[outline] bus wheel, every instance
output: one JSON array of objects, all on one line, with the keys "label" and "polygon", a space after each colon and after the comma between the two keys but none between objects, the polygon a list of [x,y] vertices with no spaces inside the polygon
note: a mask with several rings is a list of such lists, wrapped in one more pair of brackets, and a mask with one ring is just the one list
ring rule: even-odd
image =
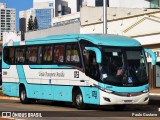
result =
[{"label": "bus wheel", "polygon": [[117,111],[123,111],[124,110],[126,106],[124,105],[114,105],[114,109]]},{"label": "bus wheel", "polygon": [[26,91],[24,87],[23,86],[20,90],[20,100],[22,104],[27,104],[31,103],[31,100],[28,98],[27,97]]},{"label": "bus wheel", "polygon": [[85,109],[86,109],[86,105],[83,101],[83,96],[80,90],[76,90],[75,92],[74,90],[74,94],[73,101],[74,103],[77,108],[78,109],[82,109],[80,110]]}]

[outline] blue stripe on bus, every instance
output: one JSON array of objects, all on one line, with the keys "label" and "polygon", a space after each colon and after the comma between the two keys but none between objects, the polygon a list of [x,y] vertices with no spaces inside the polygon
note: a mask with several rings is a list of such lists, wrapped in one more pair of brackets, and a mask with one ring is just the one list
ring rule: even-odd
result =
[{"label": "blue stripe on bus", "polygon": [[130,93],[135,92],[139,92],[144,90],[149,89],[149,84],[143,85],[144,86],[130,87],[119,87],[105,84],[101,83],[99,83],[99,86],[106,89],[117,92],[132,92]]},{"label": "blue stripe on bus", "polygon": [[22,83],[26,84],[27,83],[25,75],[24,70],[22,65],[16,65],[18,76],[20,83]]},{"label": "blue stripe on bus", "polygon": [[20,44],[20,42],[18,41],[14,42],[13,41],[13,46],[19,46]]},{"label": "blue stripe on bus", "polygon": [[[26,91],[28,91],[28,88],[26,79],[24,69],[22,65],[16,65],[18,75],[19,81],[19,83],[23,83],[25,85]],[[29,92],[27,92],[27,97],[29,96]]]},{"label": "blue stripe on bus", "polygon": [[[10,69],[10,65],[6,64],[2,59],[2,69]],[[3,60],[3,55],[2,58]]]},{"label": "blue stripe on bus", "polygon": [[44,68],[56,68],[60,69],[67,68],[73,68],[71,67],[66,66],[62,65],[64,66],[58,65],[30,65],[28,66],[32,69],[36,69],[41,68],[39,69]]},{"label": "blue stripe on bus", "polygon": [[[4,58],[3,53],[2,51],[2,69],[9,69],[10,67],[10,65],[9,65],[4,62]],[[4,47],[8,45],[8,43],[6,43],[2,46]]]}]

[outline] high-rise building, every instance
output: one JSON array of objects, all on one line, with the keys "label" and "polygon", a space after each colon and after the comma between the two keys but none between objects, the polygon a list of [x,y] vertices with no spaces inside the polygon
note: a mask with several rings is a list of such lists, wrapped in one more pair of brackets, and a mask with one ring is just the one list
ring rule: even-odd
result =
[{"label": "high-rise building", "polygon": [[8,32],[17,30],[16,29],[16,10],[12,8],[8,8],[6,5],[6,3],[0,3],[0,26],[1,24],[0,29],[0,40],[3,40],[3,32]]}]

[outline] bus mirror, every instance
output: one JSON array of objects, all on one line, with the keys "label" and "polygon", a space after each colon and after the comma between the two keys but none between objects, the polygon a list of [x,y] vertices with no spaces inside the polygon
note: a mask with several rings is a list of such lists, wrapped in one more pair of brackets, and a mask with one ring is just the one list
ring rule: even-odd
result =
[{"label": "bus mirror", "polygon": [[156,65],[156,57],[155,53],[151,50],[147,49],[145,49],[145,53],[146,52],[151,55],[152,61],[152,65]]},{"label": "bus mirror", "polygon": [[96,55],[96,61],[97,63],[101,63],[102,59],[102,55],[101,52],[98,48],[94,47],[85,47],[86,50],[90,51],[94,51]]}]

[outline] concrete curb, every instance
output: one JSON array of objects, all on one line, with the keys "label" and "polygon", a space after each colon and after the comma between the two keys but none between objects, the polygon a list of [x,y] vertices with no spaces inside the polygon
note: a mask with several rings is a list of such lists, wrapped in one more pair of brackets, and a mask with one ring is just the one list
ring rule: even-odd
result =
[{"label": "concrete curb", "polygon": [[4,96],[0,96],[0,99],[7,100],[21,100],[19,98],[13,97]]}]

